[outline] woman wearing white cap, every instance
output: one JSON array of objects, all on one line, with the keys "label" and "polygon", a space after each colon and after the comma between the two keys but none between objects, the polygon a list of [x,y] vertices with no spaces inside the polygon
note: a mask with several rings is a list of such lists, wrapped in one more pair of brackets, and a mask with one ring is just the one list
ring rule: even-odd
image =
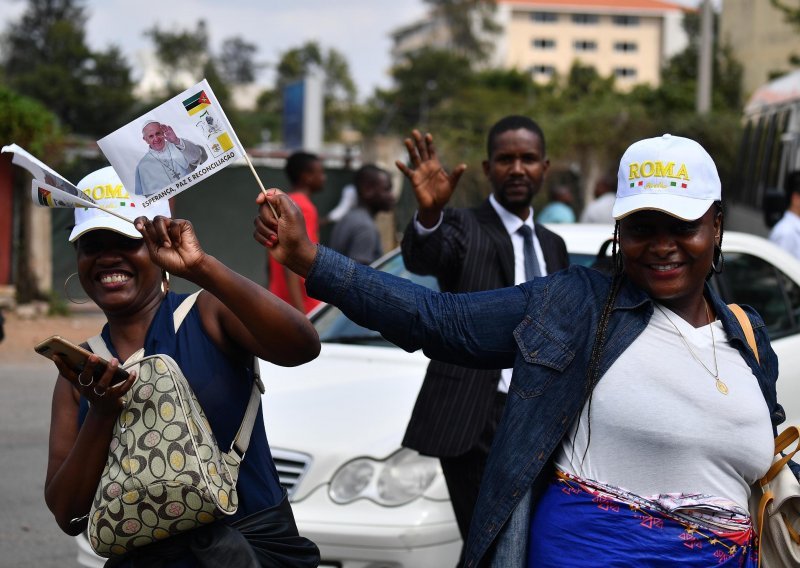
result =
[{"label": "woman wearing white cap", "polygon": [[267,197],[279,212],[278,222],[268,215],[262,195],[255,239],[271,248],[271,255],[305,278],[310,293],[341,308],[354,322],[377,331],[406,350],[422,349],[431,358],[468,366],[494,368],[515,367],[507,405],[488,461],[465,552],[464,566],[532,567],[553,566],[755,566],[756,554],[748,506],[749,486],[765,473],[771,462],[775,426],[786,418],[776,399],[777,361],[760,316],[746,307],[756,338],[759,359],[753,354],[733,313],[706,283],[712,272],[722,270],[723,219],[720,182],[713,160],[697,142],[667,135],[634,143],[621,158],[614,214],[619,251],[615,245],[613,277],[579,266],[511,288],[471,294],[441,294],[354,263],[307,240],[297,209],[278,191]]},{"label": "woman wearing white cap", "polygon": [[[242,420],[253,386],[253,354],[281,365],[299,365],[316,357],[320,347],[317,333],[304,316],[256,284],[239,275],[202,250],[189,221],[170,218],[164,200],[141,210],[143,198],[128,193],[111,167],[91,173],[78,184],[98,195],[106,189],[109,196],[97,202],[137,218],[134,225],[95,209],[75,209],[76,224],[69,238],[76,246],[79,279],[87,295],[104,311],[107,321],[100,336],[113,357],[101,378],[94,380],[93,372],[98,360],[94,355],[79,376],[65,364],[57,363],[60,374],[54,389],[45,498],[61,529],[74,536],[86,528],[86,519],[107,458],[114,424],[123,405],[121,398],[136,380],[134,372],[124,383],[111,384],[113,372],[123,362],[144,347],[144,355],[167,354],[177,362],[196,394],[221,448],[229,447]],[[278,506],[292,516],[271,458],[260,409],[237,482],[239,509],[226,523],[234,526],[238,520]],[[160,547],[157,560],[147,557],[149,547],[173,546],[178,540],[170,539],[140,549],[142,556],[113,562],[138,566],[173,566],[218,565],[219,557],[206,550],[205,564],[197,564],[191,543],[185,550],[169,550],[181,560],[166,563],[167,553]],[[203,289],[177,331],[173,325],[173,313],[186,296],[170,292],[164,274],[168,272],[197,284]],[[241,559],[254,559],[249,546],[239,547],[245,557],[223,556],[239,565],[254,566]]]}]

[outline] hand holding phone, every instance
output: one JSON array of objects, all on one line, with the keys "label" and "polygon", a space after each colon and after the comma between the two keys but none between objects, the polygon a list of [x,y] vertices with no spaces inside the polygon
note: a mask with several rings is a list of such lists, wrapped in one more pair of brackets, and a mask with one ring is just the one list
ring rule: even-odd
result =
[{"label": "hand holding phone", "polygon": [[[34,348],[36,352],[52,360],[54,355],[58,355],[78,376],[84,369],[89,358],[93,353],[79,346],[74,344],[60,336],[56,335],[41,342]],[[93,373],[93,381],[98,381],[105,371],[109,363],[98,356],[99,362],[95,365]],[[110,383],[114,384],[125,381],[128,377],[129,373],[122,369],[117,369]]]}]

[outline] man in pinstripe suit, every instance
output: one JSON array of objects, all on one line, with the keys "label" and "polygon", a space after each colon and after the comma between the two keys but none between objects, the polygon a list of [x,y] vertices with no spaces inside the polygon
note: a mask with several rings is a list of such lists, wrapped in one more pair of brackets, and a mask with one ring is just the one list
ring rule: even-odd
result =
[{"label": "man in pinstripe suit", "polygon": [[[405,141],[410,160],[410,167],[398,161],[397,166],[412,183],[419,210],[406,229],[402,244],[402,253],[406,266],[415,273],[435,275],[443,291],[462,292],[486,290],[519,284],[534,276],[545,275],[567,267],[568,259],[565,243],[560,237],[540,225],[534,225],[531,201],[540,188],[549,165],[545,152],[545,138],[539,126],[526,116],[508,116],[497,122],[489,132],[487,146],[488,159],[483,162],[483,169],[492,189],[490,197],[474,209],[445,208],[466,165],[461,164],[448,175],[438,160],[431,136],[413,132],[413,138]],[[462,538],[466,538],[490,446],[504,406],[512,369],[476,370],[431,360],[402,444],[425,455],[439,457]]]}]

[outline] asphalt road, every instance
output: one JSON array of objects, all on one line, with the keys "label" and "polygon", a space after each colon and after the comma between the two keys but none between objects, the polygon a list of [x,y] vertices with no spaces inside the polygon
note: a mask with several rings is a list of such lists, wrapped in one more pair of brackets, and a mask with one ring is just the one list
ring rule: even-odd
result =
[{"label": "asphalt road", "polygon": [[55,369],[51,362],[43,361],[19,362],[0,361],[0,567],[68,568],[77,566],[76,557],[77,549],[74,540],[60,531],[44,502],[43,491],[46,467],[50,406]]}]

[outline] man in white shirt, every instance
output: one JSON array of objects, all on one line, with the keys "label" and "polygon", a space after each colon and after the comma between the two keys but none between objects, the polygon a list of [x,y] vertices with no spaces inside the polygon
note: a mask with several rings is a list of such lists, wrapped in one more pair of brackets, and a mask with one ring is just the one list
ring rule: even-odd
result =
[{"label": "man in white shirt", "polygon": [[603,176],[597,181],[594,191],[594,200],[587,205],[581,214],[580,219],[580,223],[602,223],[613,224],[614,220],[612,215],[612,211],[616,198],[616,185],[617,181],[615,176],[609,174]]},{"label": "man in white shirt", "polygon": [[[568,267],[568,258],[565,243],[559,236],[533,221],[534,216],[531,201],[541,188],[548,166],[544,134],[533,120],[520,116],[509,116],[500,120],[489,131],[483,171],[493,191],[488,199],[475,208],[467,209],[446,207],[466,166],[462,164],[448,174],[438,160],[431,136],[414,131],[414,140],[406,139],[411,166],[398,162],[398,167],[412,183],[419,210],[406,229],[402,243],[403,258],[407,268],[415,273],[435,275],[442,291],[459,292],[487,290],[514,285]],[[478,370],[431,360],[402,444],[423,454],[439,458],[461,534],[466,538],[490,446],[503,409],[511,378],[511,369]]]},{"label": "man in white shirt", "polygon": [[779,222],[775,225],[770,234],[769,240],[780,246],[800,260],[800,171],[796,171],[788,174],[784,185],[786,194],[787,208]]}]

